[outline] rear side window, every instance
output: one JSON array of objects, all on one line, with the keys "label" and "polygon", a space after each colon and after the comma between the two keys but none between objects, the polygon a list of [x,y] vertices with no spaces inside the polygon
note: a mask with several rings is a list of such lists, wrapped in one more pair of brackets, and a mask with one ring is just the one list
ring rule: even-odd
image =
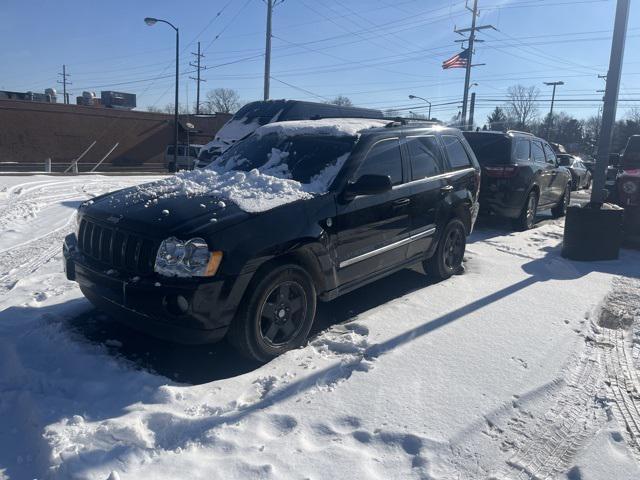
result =
[{"label": "rear side window", "polygon": [[521,161],[528,161],[530,157],[530,144],[529,140],[517,140],[515,146],[514,153],[514,157],[516,162]]},{"label": "rear side window", "polygon": [[468,155],[462,143],[458,137],[449,135],[443,135],[442,138],[449,160],[450,165],[453,170],[471,167],[472,165]]},{"label": "rear side window", "polygon": [[373,146],[358,171],[356,178],[366,175],[380,175],[389,176],[393,185],[402,184],[402,159],[400,149],[399,140],[395,138],[380,141]]},{"label": "rear side window", "polygon": [[437,140],[435,136],[422,136],[418,137],[407,137],[406,143],[410,156],[410,160],[412,172],[412,180],[417,180],[443,173],[444,169],[444,163],[440,149]]},{"label": "rear side window", "polygon": [[543,149],[540,143],[538,142],[532,142],[531,145],[531,153],[532,159],[536,162],[541,163],[545,163],[546,161]]},{"label": "rear side window", "polygon": [[556,164],[556,155],[552,148],[547,144],[544,144],[544,150],[546,155],[546,159],[547,163]]}]

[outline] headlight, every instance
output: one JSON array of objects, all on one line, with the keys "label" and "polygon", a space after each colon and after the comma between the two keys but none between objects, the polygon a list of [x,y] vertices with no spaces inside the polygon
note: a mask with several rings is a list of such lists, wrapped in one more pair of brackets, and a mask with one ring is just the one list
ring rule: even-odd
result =
[{"label": "headlight", "polygon": [[193,238],[185,242],[174,237],[170,237],[162,242],[158,251],[156,258],[154,270],[158,273],[165,276],[195,277],[206,277],[215,275],[222,259],[222,252],[218,251],[210,252],[207,243],[201,238]]},{"label": "headlight", "polygon": [[631,195],[635,193],[638,189],[636,182],[632,181],[625,181],[622,185],[622,189],[626,194]]}]

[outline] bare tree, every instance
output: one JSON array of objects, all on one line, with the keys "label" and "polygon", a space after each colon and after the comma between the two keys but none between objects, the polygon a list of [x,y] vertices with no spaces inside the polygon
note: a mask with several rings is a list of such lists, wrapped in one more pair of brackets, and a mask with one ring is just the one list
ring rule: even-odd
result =
[{"label": "bare tree", "polygon": [[338,95],[333,99],[329,101],[326,102],[326,103],[335,105],[340,106],[350,107],[354,105],[353,104],[351,100],[347,97],[343,95]]},{"label": "bare tree", "polygon": [[239,95],[236,90],[227,88],[217,88],[208,92],[207,92],[205,101],[201,107],[201,111],[208,113],[235,113],[240,108],[241,104]]},{"label": "bare tree", "polygon": [[631,108],[626,112],[626,119],[627,119],[640,124],[640,107],[636,106],[635,106]]},{"label": "bare tree", "polygon": [[538,114],[537,100],[539,95],[539,90],[536,86],[527,87],[519,84],[509,87],[508,92],[508,99],[506,103],[506,108],[510,116],[515,120],[517,128],[526,129]]}]

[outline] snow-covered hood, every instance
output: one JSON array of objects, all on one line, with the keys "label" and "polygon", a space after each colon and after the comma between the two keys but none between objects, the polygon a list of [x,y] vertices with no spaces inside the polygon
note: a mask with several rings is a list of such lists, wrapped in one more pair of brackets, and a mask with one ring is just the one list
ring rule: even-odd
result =
[{"label": "snow-covered hood", "polygon": [[115,222],[120,226],[137,230],[160,230],[164,232],[188,231],[201,228],[205,225],[212,230],[218,229],[243,220],[254,214],[266,211],[299,200],[310,199],[315,194],[298,182],[263,174],[255,170],[248,172],[231,171],[227,172],[219,172],[207,169],[179,173],[174,176],[154,182],[132,187],[99,197],[84,203],[81,209],[94,218]]}]

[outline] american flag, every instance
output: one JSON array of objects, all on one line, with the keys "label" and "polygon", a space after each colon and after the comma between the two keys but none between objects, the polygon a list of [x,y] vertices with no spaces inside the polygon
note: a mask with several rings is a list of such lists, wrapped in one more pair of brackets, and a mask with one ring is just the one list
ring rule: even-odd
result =
[{"label": "american flag", "polygon": [[444,61],[442,64],[442,69],[459,68],[466,68],[468,60],[469,54],[469,50],[468,48]]}]

